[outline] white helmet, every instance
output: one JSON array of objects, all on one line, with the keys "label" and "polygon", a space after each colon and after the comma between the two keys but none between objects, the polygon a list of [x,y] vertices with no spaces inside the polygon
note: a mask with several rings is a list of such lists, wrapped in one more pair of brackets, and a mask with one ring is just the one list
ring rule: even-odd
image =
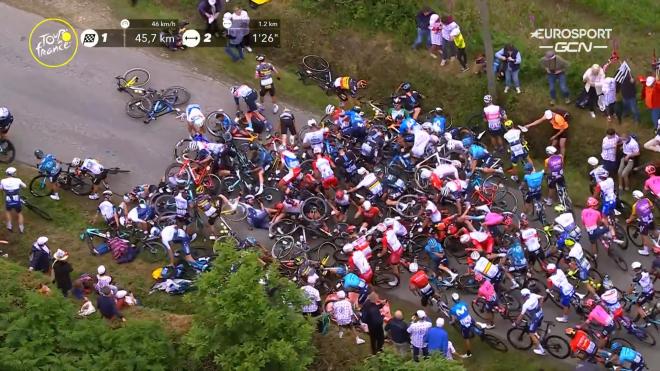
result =
[{"label": "white helmet", "polygon": [[553,146],[547,146],[545,150],[547,155],[553,155],[557,153],[557,149]]},{"label": "white helmet", "polygon": [[470,236],[467,234],[463,234],[462,236],[461,234],[460,241],[463,245],[464,244],[468,243],[470,240]]},{"label": "white helmet", "polygon": [[191,141],[188,145],[188,150],[191,151],[197,151],[199,149],[199,145],[198,145],[197,141]]},{"label": "white helmet", "polygon": [[428,169],[425,168],[421,170],[420,174],[420,178],[423,179],[427,179],[431,177],[432,173],[432,171]]},{"label": "white helmet", "polygon": [[637,261],[636,261],[631,264],[631,268],[634,270],[639,269],[642,267],[641,263]]},{"label": "white helmet", "polygon": [[0,107],[0,119],[3,119],[9,116],[10,112],[9,111],[6,107]]},{"label": "white helmet", "polygon": [[368,173],[366,172],[368,172],[366,168],[362,167],[360,167],[357,171],[357,173],[360,175],[364,175]]},{"label": "white helmet", "polygon": [[[633,198],[635,198],[637,200],[642,199],[644,195],[642,191],[638,190],[634,190],[632,193]],[[9,170],[8,168],[7,170]]]},{"label": "white helmet", "polygon": [[458,293],[454,292],[453,294],[452,292],[451,298],[455,301],[461,300],[460,299],[460,297]]},{"label": "white helmet", "polygon": [[545,110],[544,114],[544,118],[548,120],[552,119],[553,115],[553,112],[550,110]]},{"label": "white helmet", "polygon": [[472,251],[470,255],[470,257],[471,259],[476,261],[477,260],[480,258],[480,253],[477,251]]},{"label": "white helmet", "polygon": [[75,167],[80,165],[81,161],[81,159],[77,157],[74,157],[72,160],[71,164]]},{"label": "white helmet", "polygon": [[6,170],[6,174],[10,176],[14,176],[17,170],[15,169],[17,168],[12,167],[8,167]]},{"label": "white helmet", "polygon": [[369,211],[370,210],[372,206],[370,201],[367,200],[363,202],[362,207],[365,211]]},{"label": "white helmet", "polygon": [[336,107],[331,104],[328,104],[325,108],[325,114],[328,115],[332,114],[334,112],[335,108]]},{"label": "white helmet", "polygon": [[105,274],[106,270],[105,266],[104,265],[100,265],[99,267],[98,265],[97,272],[100,276],[101,275]]},{"label": "white helmet", "polygon": [[485,95],[483,98],[483,100],[485,104],[489,104],[492,103],[492,96],[490,95]]},{"label": "white helmet", "polygon": [[425,122],[421,125],[422,129],[428,130],[432,128],[432,124],[429,122]]},{"label": "white helmet", "polygon": [[587,161],[590,166],[597,166],[599,162],[597,158],[593,156],[590,156]]},{"label": "white helmet", "polygon": [[557,269],[555,264],[551,263],[547,265],[546,268],[547,271],[553,271]]},{"label": "white helmet", "polygon": [[522,288],[520,292],[521,296],[529,296],[531,293],[529,289],[525,288]]},{"label": "white helmet", "polygon": [[201,128],[204,124],[204,117],[198,117],[193,120],[193,125],[197,128]]},{"label": "white helmet", "polygon": [[385,218],[383,222],[385,226],[389,227],[395,225],[395,221],[397,221],[393,218]]},{"label": "white helmet", "polygon": [[348,243],[343,246],[342,251],[346,254],[352,252],[354,249],[353,244],[349,243]]},{"label": "white helmet", "polygon": [[317,125],[317,121],[314,119],[310,119],[307,121],[307,125],[309,126],[313,126]]},{"label": "white helmet", "polygon": [[413,262],[412,264],[411,262],[408,268],[411,273],[416,273],[418,271],[419,267],[417,263]]},{"label": "white helmet", "polygon": [[42,236],[38,238],[36,242],[37,242],[37,245],[44,245],[48,242],[48,238],[44,236]]}]

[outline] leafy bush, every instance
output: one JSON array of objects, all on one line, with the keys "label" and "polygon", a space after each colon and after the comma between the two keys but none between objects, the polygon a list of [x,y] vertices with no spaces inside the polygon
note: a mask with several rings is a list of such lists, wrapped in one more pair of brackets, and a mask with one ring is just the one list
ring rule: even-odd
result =
[{"label": "leafy bush", "polygon": [[449,361],[437,353],[433,354],[430,358],[420,360],[420,362],[415,362],[410,359],[407,360],[391,352],[383,352],[375,356],[367,358],[362,364],[354,369],[354,371],[443,371],[466,371],[462,364],[455,361]]},{"label": "leafy bush", "polygon": [[[192,358],[205,364],[212,363],[220,369],[229,370],[304,370],[311,363],[314,349],[312,345],[313,326],[297,311],[303,301],[300,290],[288,280],[280,276],[276,269],[272,268],[265,273],[254,252],[237,252],[233,246],[226,244],[220,247],[220,254],[212,270],[201,277],[198,281],[196,293],[186,299],[198,304],[192,327],[186,338],[186,342],[192,349]],[[265,285],[260,283],[266,276],[268,281]]]}]

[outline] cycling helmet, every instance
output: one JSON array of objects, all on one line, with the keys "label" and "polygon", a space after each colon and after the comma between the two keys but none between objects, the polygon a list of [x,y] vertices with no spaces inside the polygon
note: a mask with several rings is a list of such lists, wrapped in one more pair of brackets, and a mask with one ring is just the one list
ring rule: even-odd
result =
[{"label": "cycling helmet", "polygon": [[332,114],[335,110],[335,108],[332,104],[328,104],[325,108],[325,114],[328,115]]},{"label": "cycling helmet", "polygon": [[193,151],[197,151],[199,149],[199,145],[198,145],[197,141],[191,141],[188,146],[188,150],[192,152]]},{"label": "cycling helmet", "polygon": [[492,103],[492,96],[490,95],[485,95],[483,98],[483,100],[485,104],[489,104]]},{"label": "cycling helmet", "polygon": [[307,121],[307,125],[310,126],[316,126],[318,124],[316,120],[314,119],[310,119]]},{"label": "cycling helmet", "polygon": [[371,202],[367,200],[362,203],[362,207],[364,210],[365,211],[369,211],[371,208],[372,207]]},{"label": "cycling helmet", "polygon": [[259,145],[255,142],[251,142],[253,143],[250,143],[249,148],[251,150],[257,150],[259,149]]},{"label": "cycling helmet", "polygon": [[466,148],[470,147],[474,142],[474,139],[470,136],[469,136],[462,139],[463,146]]},{"label": "cycling helmet", "polygon": [[385,226],[390,227],[395,225],[396,220],[393,218],[385,218],[383,222]]},{"label": "cycling helmet", "polygon": [[402,104],[402,101],[400,97],[396,97],[394,98],[393,99],[393,104],[396,105]]},{"label": "cycling helmet", "polygon": [[566,335],[572,338],[573,337],[575,336],[576,330],[574,328],[570,327],[569,327],[565,329],[565,335]]},{"label": "cycling helmet", "polygon": [[524,166],[524,170],[526,173],[530,173],[534,171],[534,167],[531,163],[527,162]]},{"label": "cycling helmet", "polygon": [[238,86],[232,86],[231,88],[230,86],[230,91],[232,95],[235,94],[238,89]]},{"label": "cycling helmet", "polygon": [[410,91],[412,87],[410,83],[409,82],[405,82],[401,85],[401,89],[406,92]]},{"label": "cycling helmet", "polygon": [[263,62],[265,59],[265,55],[261,54],[257,55],[255,59],[259,62]]},{"label": "cycling helmet", "polygon": [[12,167],[8,167],[5,172],[6,172],[6,174],[10,176],[14,176],[15,175],[17,170],[15,169],[17,168]]},{"label": "cycling helmet", "polygon": [[348,243],[343,246],[342,251],[346,254],[351,253],[354,249],[354,248],[353,244],[349,243]]},{"label": "cycling helmet", "polygon": [[590,156],[587,161],[589,165],[593,167],[597,166],[599,162],[597,158],[593,156]]},{"label": "cycling helmet", "polygon": [[421,170],[420,174],[420,178],[423,179],[427,179],[431,177],[432,173],[432,171],[428,169],[425,168]]},{"label": "cycling helmet", "polygon": [[477,272],[475,272],[474,275],[475,280],[479,282],[480,282],[484,279],[483,275]]},{"label": "cycling helmet", "polygon": [[8,117],[10,114],[9,110],[5,107],[0,107],[0,119],[4,119]]},{"label": "cycling helmet", "polygon": [[81,163],[81,159],[77,157],[74,157],[72,160],[71,165],[75,167],[80,165]]},{"label": "cycling helmet", "polygon": [[480,255],[478,251],[473,251],[472,253],[471,251],[470,258],[475,261],[479,259],[480,257]]},{"label": "cycling helmet", "polygon": [[421,125],[422,129],[428,130],[432,128],[432,124],[429,122],[425,122]]},{"label": "cycling helmet", "polygon": [[410,264],[408,268],[411,273],[415,273],[417,272],[419,268],[417,263],[414,262]]},{"label": "cycling helmet", "polygon": [[353,106],[351,110],[354,112],[359,113],[363,112],[362,111],[360,106]]},{"label": "cycling helmet", "polygon": [[570,238],[566,238],[564,241],[565,246],[569,247],[573,247],[576,243],[576,241],[572,238],[568,237]]},{"label": "cycling helmet", "polygon": [[437,114],[441,114],[443,113],[443,109],[440,107],[436,107],[434,110],[435,113]]},{"label": "cycling helmet", "polygon": [[284,204],[281,202],[280,202],[276,204],[275,205],[274,207],[275,209],[280,211],[284,209]]},{"label": "cycling helmet", "polygon": [[553,116],[553,112],[549,110],[545,110],[544,113],[544,118],[547,120],[551,120]]},{"label": "cycling helmet", "polygon": [[643,198],[644,195],[642,191],[638,190],[636,190],[632,192],[632,195],[634,199],[638,200],[642,198]]},{"label": "cycling helmet", "polygon": [[456,302],[460,300],[460,297],[458,293],[454,292],[455,293],[452,293],[451,297],[454,302]]},{"label": "cycling helmet", "polygon": [[551,272],[557,271],[555,270],[557,269],[555,264],[551,263],[546,266],[546,271]]},{"label": "cycling helmet", "polygon": [[513,121],[511,120],[506,120],[504,123],[505,130],[506,129],[511,129],[513,126]]},{"label": "cycling helmet", "polygon": [[528,296],[532,293],[531,292],[529,289],[525,288],[524,288],[520,290],[520,293],[522,297]]},{"label": "cycling helmet", "polygon": [[368,173],[367,169],[363,167],[360,167],[357,171],[358,174],[360,175],[364,175]]},{"label": "cycling helmet", "polygon": [[597,206],[599,202],[596,198],[592,197],[589,197],[586,203],[587,207],[593,207]]},{"label": "cycling helmet", "polygon": [[613,342],[611,345],[611,351],[614,352],[619,351],[622,347],[622,345],[618,342]]},{"label": "cycling helmet", "polygon": [[547,146],[549,147],[546,147],[545,151],[547,155],[553,155],[557,153],[557,151],[556,147],[552,146]]},{"label": "cycling helmet", "polygon": [[113,193],[111,190],[106,190],[102,193],[104,197],[105,196],[110,197],[114,194]]},{"label": "cycling helmet", "polygon": [[35,157],[38,159],[42,159],[44,156],[44,152],[42,150],[38,149],[37,148],[34,152]]},{"label": "cycling helmet", "polygon": [[650,175],[654,175],[656,173],[656,169],[655,166],[651,165],[647,165],[645,168],[645,173],[650,176]]},{"label": "cycling helmet", "polygon": [[631,264],[631,268],[634,270],[641,269],[642,266],[640,262],[636,261]]},{"label": "cycling helmet", "polygon": [[335,195],[337,199],[343,199],[345,194],[343,190],[337,190]]}]

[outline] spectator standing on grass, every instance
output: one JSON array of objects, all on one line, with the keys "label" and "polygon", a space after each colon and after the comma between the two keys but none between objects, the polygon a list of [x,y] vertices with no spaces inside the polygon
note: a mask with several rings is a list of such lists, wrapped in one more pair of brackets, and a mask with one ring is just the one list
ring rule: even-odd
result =
[{"label": "spectator standing on grass", "polygon": [[49,247],[45,244],[48,242],[48,238],[44,236],[40,236],[37,240],[32,246],[31,250],[30,257],[29,271],[39,271],[44,273],[48,273],[50,266],[51,253]]},{"label": "spectator standing on grass", "polygon": [[451,35],[452,31],[459,28],[458,26],[451,16],[442,16],[441,19],[442,27],[441,32],[443,40],[442,41],[442,50],[443,54],[442,57],[441,66],[444,66],[448,60],[453,60],[456,55],[456,46]]},{"label": "spectator standing on grass", "polygon": [[636,82],[630,70],[621,82],[617,82],[617,91],[621,92],[622,104],[617,113],[618,122],[621,123],[622,117],[624,113],[628,112],[632,115],[633,119],[636,124],[640,124],[640,114],[637,102],[637,97]]},{"label": "spectator standing on grass", "polygon": [[590,111],[590,114],[592,118],[596,117],[595,113],[598,101],[598,97],[602,92],[602,87],[605,77],[603,69],[597,64],[593,64],[589,69],[587,69],[583,75],[584,88],[588,98],[587,107]]},{"label": "spectator standing on grass", "polygon": [[447,355],[448,347],[448,335],[445,329],[443,328],[445,323],[444,319],[440,317],[436,319],[436,326],[430,328],[427,335],[427,339],[429,351],[431,353],[435,351],[440,352],[445,356]]},{"label": "spectator standing on grass", "polygon": [[426,341],[428,332],[432,325],[428,320],[426,314],[423,310],[418,310],[413,318],[413,323],[411,323],[407,330],[410,335],[412,348],[413,358],[414,362],[419,362],[419,354],[422,353],[423,357],[427,358],[429,354],[428,345]]},{"label": "spectator standing on grass", "polygon": [[98,295],[96,306],[103,317],[109,320],[112,320],[118,318],[125,322],[126,320],[124,316],[118,311],[115,298],[110,288],[106,286],[102,288],[99,297]]},{"label": "spectator standing on grass", "polygon": [[219,27],[217,22],[222,10],[222,1],[219,5],[216,0],[202,0],[198,5],[198,10],[206,26],[204,33],[208,33],[214,35],[218,38],[220,36]]},{"label": "spectator standing on grass", "polygon": [[437,14],[431,14],[429,22],[429,28],[431,44],[430,49],[430,55],[435,59],[442,54],[443,37],[442,36],[442,24],[440,21],[440,16]]},{"label": "spectator standing on grass", "polygon": [[[232,22],[231,27],[227,31],[227,46],[225,47],[225,51],[231,58],[234,63],[240,60],[244,59],[243,49],[242,46],[244,35],[242,30],[238,26],[238,25]],[[232,19],[232,13],[224,13],[223,21]]]},{"label": "spectator standing on grass", "polygon": [[4,193],[5,198],[6,218],[6,227],[11,233],[13,230],[12,219],[16,216],[20,233],[24,233],[24,220],[22,212],[22,201],[20,193],[21,189],[27,187],[25,183],[20,178],[16,177],[16,168],[12,167],[9,167],[5,170],[7,177],[1,180],[0,181],[0,188]]},{"label": "spectator standing on grass", "polygon": [[68,297],[68,292],[72,289],[73,285],[72,284],[71,276],[70,276],[73,271],[71,264],[67,261],[69,254],[65,251],[58,249],[53,256],[55,260],[52,267],[54,276],[53,282],[55,283],[62,293],[64,297]]},{"label": "spectator standing on grass", "polygon": [[339,338],[343,338],[344,330],[347,329],[355,336],[356,344],[363,344],[365,341],[359,337],[353,325],[352,325],[355,314],[353,310],[353,305],[346,297],[346,293],[341,289],[337,294],[338,301],[334,302],[332,306],[332,315],[340,329],[339,332]]},{"label": "spectator standing on grass", "polygon": [[629,176],[633,168],[637,166],[639,158],[640,152],[639,144],[636,139],[629,133],[624,135],[623,135],[621,140],[622,144],[623,157],[621,158],[618,171],[618,186],[619,190],[624,189],[628,192],[630,189],[630,183]]},{"label": "spectator standing on grass", "polygon": [[250,41],[249,34],[250,30],[249,26],[250,18],[246,10],[238,6],[234,8],[234,12],[231,14],[232,26],[236,24],[241,33],[242,39],[242,47],[246,49],[250,54],[252,51],[252,49],[249,45]]},{"label": "spectator standing on grass", "polygon": [[601,158],[603,161],[603,168],[607,170],[610,178],[615,178],[617,173],[618,165],[616,161],[617,157],[617,149],[620,143],[620,139],[616,132],[613,128],[609,128],[606,132],[606,136],[602,139],[601,154]]},{"label": "spectator standing on grass", "polygon": [[367,325],[370,338],[371,350],[374,355],[382,351],[384,343],[383,317],[380,311],[380,306],[377,304],[378,296],[375,292],[371,292],[363,305],[361,311],[361,321]]},{"label": "spectator standing on grass", "polygon": [[429,25],[431,16],[435,12],[429,7],[423,7],[420,11],[416,16],[417,34],[416,38],[412,46],[412,49],[417,49],[425,41],[427,48],[431,46],[430,33]]},{"label": "spectator standing on grass", "polygon": [[505,86],[504,93],[508,93],[511,87],[515,87],[516,92],[519,94],[521,93],[519,77],[519,72],[522,59],[521,54],[512,44],[506,44],[503,48],[496,52],[495,58],[499,59],[506,64],[505,71]]},{"label": "spectator standing on grass", "polygon": [[458,60],[462,67],[461,72],[465,72],[469,70],[467,63],[466,44],[462,34],[459,27],[453,29],[450,34],[456,47],[456,56]]},{"label": "spectator standing on grass", "polygon": [[611,77],[606,77],[603,81],[602,90],[604,97],[604,102],[606,109],[607,119],[608,123],[612,121],[612,117],[615,113],[616,95],[616,81]]},{"label": "spectator standing on grass", "polygon": [[555,86],[557,81],[559,82],[559,88],[564,98],[566,104],[570,103],[568,85],[567,87],[566,70],[568,69],[569,63],[558,55],[553,51],[547,51],[541,61],[541,65],[546,72],[549,86],[549,91],[551,98],[550,104],[551,106],[555,104],[557,99],[556,88]]},{"label": "spectator standing on grass", "polygon": [[389,321],[385,327],[389,337],[392,341],[396,351],[400,355],[404,357],[409,356],[410,352],[410,336],[407,330],[409,326],[403,319],[403,314],[399,309],[394,313],[394,317]]},{"label": "spectator standing on grass", "polygon": [[644,88],[642,89],[642,93],[641,98],[645,103],[646,107],[651,111],[652,122],[656,129],[660,128],[660,83],[652,76],[648,76],[646,79]]}]

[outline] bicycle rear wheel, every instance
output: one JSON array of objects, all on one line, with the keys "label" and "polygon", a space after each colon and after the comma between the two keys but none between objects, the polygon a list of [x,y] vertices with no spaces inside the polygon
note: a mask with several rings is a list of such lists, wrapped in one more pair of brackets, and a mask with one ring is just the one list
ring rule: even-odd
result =
[{"label": "bicycle rear wheel", "polygon": [[163,92],[161,96],[174,96],[175,98],[173,102],[169,102],[176,106],[186,104],[190,100],[191,96],[189,92],[183,87],[179,86],[174,86],[166,88]]},{"label": "bicycle rear wheel", "polygon": [[153,104],[149,99],[142,97],[138,98],[132,99],[126,103],[125,109],[128,116],[135,119],[141,119],[146,117],[148,112],[152,109]]},{"label": "bicycle rear wheel", "polygon": [[157,241],[142,242],[142,253],[141,255],[142,259],[150,263],[164,262],[166,259],[166,255],[167,255],[165,246],[161,243]]},{"label": "bicycle rear wheel", "polygon": [[629,224],[631,225],[627,225],[626,229],[628,240],[633,243],[633,245],[639,248],[643,246],[642,236],[637,225]]},{"label": "bicycle rear wheel", "polygon": [[14,160],[15,156],[15,148],[12,142],[8,140],[3,140],[1,141],[0,142],[0,163],[10,163]]},{"label": "bicycle rear wheel", "polygon": [[146,69],[140,68],[133,68],[128,70],[124,73],[123,77],[126,82],[131,82],[130,86],[137,87],[143,86],[147,84],[150,79],[150,73]]},{"label": "bicycle rear wheel", "polygon": [[516,349],[521,350],[527,350],[531,348],[533,344],[531,339],[526,331],[522,328],[516,327],[512,327],[514,328],[509,329],[507,333],[507,339],[512,346]]},{"label": "bicycle rear wheel", "polygon": [[158,196],[153,199],[152,204],[154,207],[156,214],[160,217],[174,215],[176,214],[176,210],[175,195],[163,194]]},{"label": "bicycle rear wheel", "polygon": [[649,346],[654,346],[656,343],[656,339],[649,332],[642,328],[638,328],[635,332],[634,335],[638,340],[645,344]]},{"label": "bicycle rear wheel", "polygon": [[288,256],[294,248],[295,244],[295,240],[290,236],[283,236],[276,241],[273,245],[271,252],[272,256],[277,259],[282,259]]},{"label": "bicycle rear wheel", "polygon": [[70,182],[69,187],[73,193],[79,196],[86,196],[92,193],[93,186],[92,182],[90,178],[86,176],[80,176],[70,175]]},{"label": "bicycle rear wheel", "polygon": [[165,180],[170,186],[175,187],[177,186],[178,180],[182,180],[186,183],[191,183],[191,177],[189,173],[181,164],[177,163],[172,163],[174,164],[169,165],[165,172]]},{"label": "bicycle rear wheel", "polygon": [[617,222],[614,226],[615,232],[615,238],[624,242],[620,245],[618,246],[625,251],[628,247],[628,237],[626,229]]},{"label": "bicycle rear wheel", "polygon": [[487,319],[487,315],[488,311],[486,307],[487,305],[484,299],[480,297],[476,298],[478,299],[472,301],[471,305],[473,313],[475,313],[477,317],[481,318],[482,319]]},{"label": "bicycle rear wheel", "polygon": [[628,271],[628,265],[624,258],[617,252],[613,250],[614,246],[613,244],[612,246],[610,246],[609,254],[608,255],[622,271]]},{"label": "bicycle rear wheel", "polygon": [[200,186],[204,188],[204,190],[210,193],[211,195],[216,196],[220,193],[222,187],[222,183],[219,177],[214,174],[206,175],[201,181]]},{"label": "bicycle rear wheel", "polygon": [[555,335],[550,335],[544,341],[545,345],[545,349],[554,357],[559,359],[563,359],[567,358],[570,354],[570,350],[569,343],[563,338],[559,336]]},{"label": "bicycle rear wheel", "polygon": [[325,72],[329,70],[330,66],[328,62],[323,58],[317,55],[308,55],[302,58],[302,62],[303,66],[308,70],[314,72]]},{"label": "bicycle rear wheel", "polygon": [[482,341],[483,341],[487,344],[493,349],[500,352],[506,352],[508,351],[508,347],[504,341],[503,341],[498,337],[494,335],[490,334],[484,334],[482,337]]},{"label": "bicycle rear wheel", "polygon": [[221,216],[225,219],[229,221],[239,222],[245,219],[247,215],[247,211],[246,207],[242,204],[238,203],[233,211],[231,206],[227,204],[223,204],[221,208]]},{"label": "bicycle rear wheel", "polygon": [[43,197],[48,196],[52,193],[50,189],[47,185],[47,180],[45,175],[38,175],[31,180],[29,185],[29,189],[31,194],[36,197]]}]

